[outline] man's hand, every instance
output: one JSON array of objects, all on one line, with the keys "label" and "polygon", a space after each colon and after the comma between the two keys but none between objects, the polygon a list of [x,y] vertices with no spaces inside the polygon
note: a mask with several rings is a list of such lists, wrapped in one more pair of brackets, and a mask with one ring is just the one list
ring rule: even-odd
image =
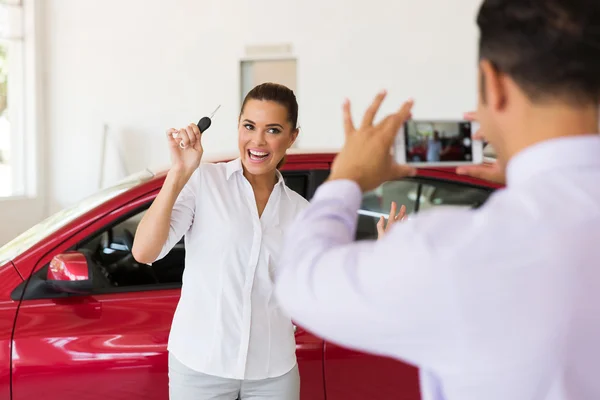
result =
[{"label": "man's hand", "polygon": [[386,94],[382,91],[375,99],[366,112],[359,128],[355,128],[351,117],[349,100],[344,103],[344,118],[345,144],[333,163],[329,180],[349,179],[356,182],[363,192],[374,189],[386,181],[414,175],[417,171],[413,168],[395,163],[391,154],[391,150],[397,133],[402,124],[411,117],[412,101],[405,102],[399,110],[383,119],[380,123],[373,125],[374,118]]},{"label": "man's hand", "polygon": [[[462,166],[456,169],[457,174],[469,176],[475,178],[481,179],[500,184],[505,184],[506,180],[504,168],[497,162],[485,163],[480,165]],[[476,112],[469,112],[464,115],[465,119],[471,121],[477,121]],[[479,130],[472,138],[476,140],[485,140],[484,134]]]}]

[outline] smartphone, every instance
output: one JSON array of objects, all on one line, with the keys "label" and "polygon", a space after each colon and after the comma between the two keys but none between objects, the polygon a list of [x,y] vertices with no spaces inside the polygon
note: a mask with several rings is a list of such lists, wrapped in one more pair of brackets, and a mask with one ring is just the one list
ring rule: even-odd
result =
[{"label": "smartphone", "polygon": [[416,167],[441,166],[453,166],[479,164],[483,162],[483,142],[472,138],[478,127],[476,123],[463,120],[408,120],[403,125],[398,133],[393,152],[397,163],[404,164],[409,164]]}]

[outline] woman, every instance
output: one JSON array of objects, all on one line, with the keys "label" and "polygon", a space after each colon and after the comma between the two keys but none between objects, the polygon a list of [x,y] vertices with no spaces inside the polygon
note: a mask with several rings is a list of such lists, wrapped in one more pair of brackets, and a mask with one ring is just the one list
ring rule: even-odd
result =
[{"label": "woman", "polygon": [[299,396],[299,375],[296,361],[294,332],[291,320],[280,309],[273,295],[272,277],[276,268],[282,237],[291,221],[309,202],[286,186],[278,169],[283,164],[286,151],[295,141],[299,131],[297,127],[298,105],[293,91],[279,84],[267,83],[256,87],[245,97],[239,118],[238,133],[239,158],[227,163],[200,164],[203,152],[200,132],[194,123],[180,130],[170,129],[167,133],[172,164],[161,190],[139,225],[133,248],[133,255],[139,262],[150,263],[165,256],[180,239],[185,235],[186,255],[181,296],[173,321],[168,345],[170,399],[175,400],[228,399],[268,399],[297,400]]}]

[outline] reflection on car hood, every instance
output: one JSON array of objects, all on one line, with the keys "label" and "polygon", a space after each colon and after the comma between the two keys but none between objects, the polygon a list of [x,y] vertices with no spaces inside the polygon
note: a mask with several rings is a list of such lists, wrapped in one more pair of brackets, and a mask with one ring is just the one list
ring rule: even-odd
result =
[{"label": "reflection on car hood", "polygon": [[81,216],[108,201],[114,198],[139,184],[152,178],[154,174],[148,170],[144,170],[127,177],[115,185],[102,190],[92,195],[72,206],[64,209],[56,213],[32,227],[2,247],[0,249],[0,266],[12,260],[39,242]]}]

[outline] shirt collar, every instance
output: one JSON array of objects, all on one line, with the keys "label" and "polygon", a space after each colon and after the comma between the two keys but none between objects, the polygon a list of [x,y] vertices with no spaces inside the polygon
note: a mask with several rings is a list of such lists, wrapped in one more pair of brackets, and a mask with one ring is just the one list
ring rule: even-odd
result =
[{"label": "shirt collar", "polygon": [[[231,161],[227,162],[226,167],[226,177],[228,181],[234,173],[238,173],[242,176],[243,169],[241,161],[239,157]],[[275,186],[281,186],[289,199],[291,199],[291,196],[289,192],[290,189],[286,186],[283,176],[279,170],[276,170],[277,178],[278,180]]]},{"label": "shirt collar", "polygon": [[239,172],[241,173],[243,170],[241,160],[239,157],[235,159],[226,163],[226,177],[228,181],[234,173]]},{"label": "shirt collar", "polygon": [[506,169],[507,181],[507,185],[519,184],[524,182],[541,173],[557,170],[590,167],[596,167],[600,168],[600,135],[595,134],[565,137],[548,140],[531,146],[523,150],[514,156],[509,162]]}]

